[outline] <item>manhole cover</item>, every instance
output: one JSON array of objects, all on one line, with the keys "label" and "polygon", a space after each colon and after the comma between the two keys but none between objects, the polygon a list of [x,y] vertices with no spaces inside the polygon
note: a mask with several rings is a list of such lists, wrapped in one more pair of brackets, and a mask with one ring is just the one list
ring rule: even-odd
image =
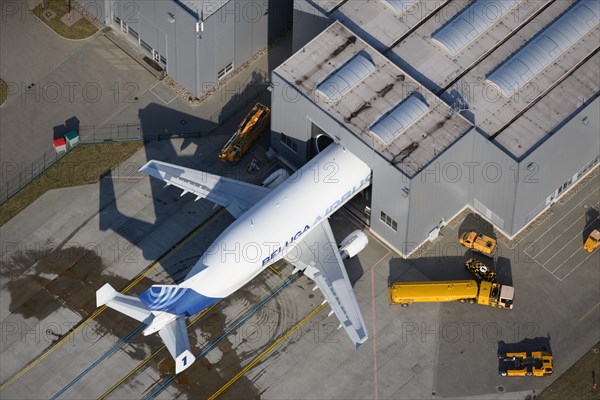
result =
[{"label": "manhole cover", "polygon": [[498,392],[503,392],[504,390],[503,386],[498,386],[497,389]]},{"label": "manhole cover", "polygon": [[53,19],[55,16],[56,18],[56,13],[51,10],[48,10],[43,13],[44,18],[47,20],[47,21]]},{"label": "manhole cover", "polygon": [[444,311],[446,315],[451,315],[452,313],[453,312],[449,309],[447,309]]},{"label": "manhole cover", "polygon": [[584,204],[583,207],[584,209],[588,209],[589,207],[589,205],[588,204]]}]

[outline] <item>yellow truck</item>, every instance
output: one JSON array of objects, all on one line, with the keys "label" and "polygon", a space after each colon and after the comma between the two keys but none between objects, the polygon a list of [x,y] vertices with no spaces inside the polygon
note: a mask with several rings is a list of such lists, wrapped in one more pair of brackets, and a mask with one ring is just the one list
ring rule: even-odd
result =
[{"label": "yellow truck", "polygon": [[600,231],[596,229],[590,233],[590,234],[584,244],[584,250],[589,251],[587,252],[592,253],[594,250],[600,246]]},{"label": "yellow truck", "polygon": [[416,302],[448,302],[452,301],[467,302],[471,304],[475,303],[500,308],[513,309],[514,288],[510,286],[491,282],[484,281],[478,282],[474,280],[459,280],[453,281],[411,282],[395,282],[388,288],[390,304],[399,304],[404,307]]},{"label": "yellow truck", "polygon": [[242,121],[239,125],[235,133],[225,145],[219,154],[219,159],[224,162],[238,162],[241,158],[249,149],[267,127],[270,120],[270,109],[262,104],[257,103]]},{"label": "yellow truck", "polygon": [[469,231],[460,236],[459,241],[462,245],[468,248],[486,255],[491,256],[495,255],[497,248],[497,244],[496,240],[488,236],[478,233],[474,231]]},{"label": "yellow truck", "polygon": [[553,374],[553,357],[549,352],[539,351],[534,352],[511,352],[499,354],[499,371],[500,375],[509,377],[520,376],[535,376],[539,377]]},{"label": "yellow truck", "polygon": [[488,267],[482,262],[474,258],[470,258],[465,265],[468,271],[472,273],[475,277],[482,281],[495,282],[496,280],[497,274]]}]

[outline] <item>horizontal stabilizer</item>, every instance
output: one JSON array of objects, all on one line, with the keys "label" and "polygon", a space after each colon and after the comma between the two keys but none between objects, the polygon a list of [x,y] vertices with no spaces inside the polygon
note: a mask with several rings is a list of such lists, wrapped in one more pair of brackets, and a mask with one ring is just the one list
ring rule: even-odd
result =
[{"label": "horizontal stabilizer", "polygon": [[153,317],[153,315],[149,309],[136,297],[124,295],[118,292],[109,284],[106,284],[97,291],[97,306],[105,305],[137,320],[145,323],[149,323]]},{"label": "horizontal stabilizer", "polygon": [[159,334],[171,355],[175,360],[176,372],[177,374],[188,368],[195,360],[195,358],[191,352],[184,317],[179,317],[163,327],[159,332]]}]

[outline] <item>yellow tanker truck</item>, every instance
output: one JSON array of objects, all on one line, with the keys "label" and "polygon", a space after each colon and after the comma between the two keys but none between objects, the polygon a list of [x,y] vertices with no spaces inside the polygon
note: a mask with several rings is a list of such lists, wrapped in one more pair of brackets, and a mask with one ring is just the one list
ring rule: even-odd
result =
[{"label": "yellow tanker truck", "polygon": [[441,281],[419,282],[396,282],[391,285],[389,289],[390,304],[399,304],[404,307],[416,302],[448,302],[452,301],[467,302],[471,304],[475,303],[500,308],[513,309],[514,288],[507,285],[501,285],[497,283],[485,281],[478,282],[474,280],[459,280],[455,281]]}]

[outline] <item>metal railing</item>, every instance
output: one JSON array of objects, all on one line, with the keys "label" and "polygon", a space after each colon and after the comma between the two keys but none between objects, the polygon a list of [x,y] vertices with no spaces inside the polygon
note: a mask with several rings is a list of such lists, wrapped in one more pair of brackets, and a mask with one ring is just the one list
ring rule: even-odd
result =
[{"label": "metal railing", "polygon": [[[182,128],[176,132],[164,133],[144,131],[141,124],[114,124],[82,126],[79,128],[80,144],[88,144],[109,143],[119,141],[131,141],[142,140],[146,141],[159,140],[166,140],[178,138],[196,138],[205,137],[209,135],[231,117],[239,112],[250,104],[258,100],[261,96],[257,95],[242,101],[238,107],[233,107],[228,113],[219,112],[214,114],[205,121],[214,123],[213,127],[201,131]],[[68,149],[66,153],[58,153],[51,147],[29,165],[19,166],[19,172],[3,171],[8,175],[15,175],[0,185],[0,204],[4,203],[51,167],[72,149]]]},{"label": "metal railing", "polygon": [[0,204],[2,204],[21,190],[53,165],[67,153],[63,153],[58,154],[53,148],[50,148],[34,161],[26,166],[20,166],[19,172],[15,172],[13,177],[0,186]]}]

